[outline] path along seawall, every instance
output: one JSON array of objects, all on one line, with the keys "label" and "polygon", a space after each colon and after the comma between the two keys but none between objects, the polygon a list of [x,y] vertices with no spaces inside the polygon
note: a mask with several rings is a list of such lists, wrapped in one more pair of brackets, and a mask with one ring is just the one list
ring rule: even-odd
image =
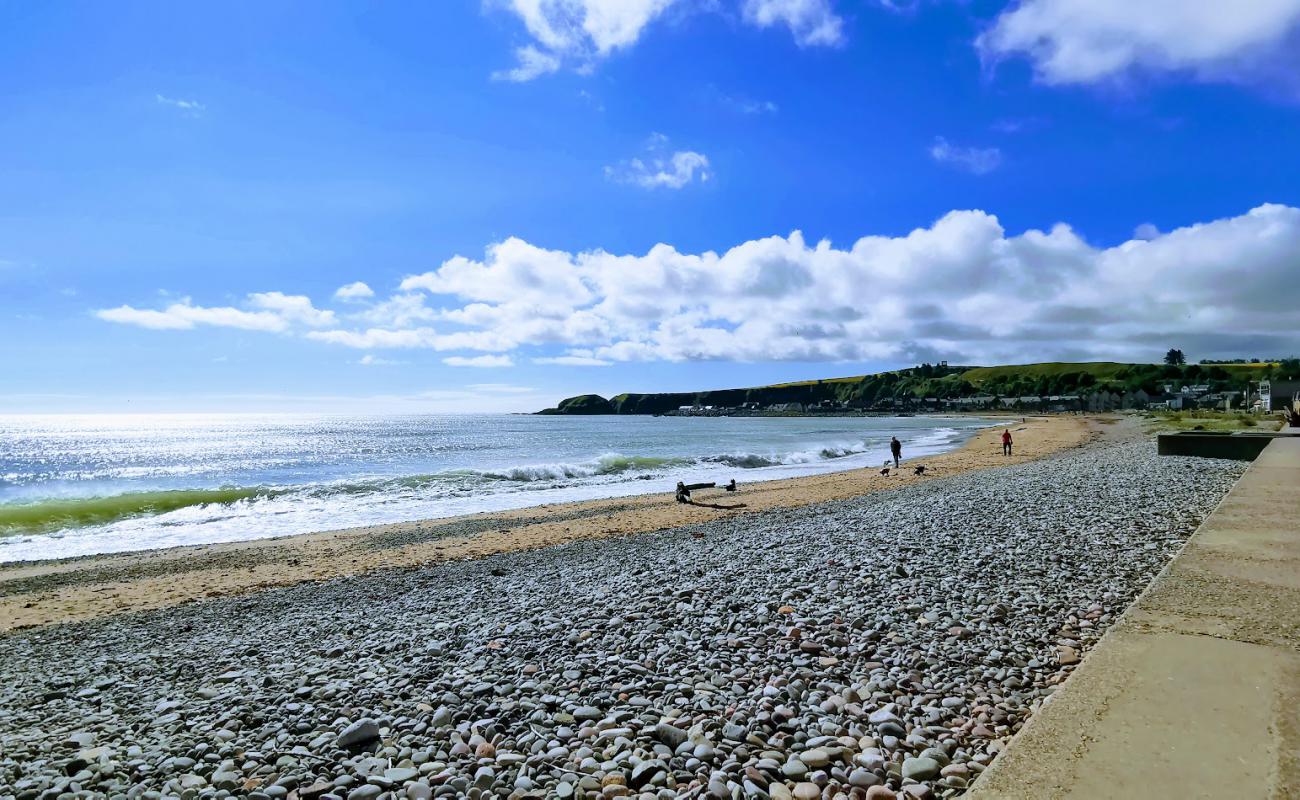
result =
[{"label": "path along seawall", "polygon": [[1277,438],[1270,443],[1178,555],[1092,651],[1077,672],[1030,721],[967,796],[981,800],[1008,798],[1086,798],[1109,797],[1207,798],[1237,797],[1277,800],[1300,797],[1300,438]]}]

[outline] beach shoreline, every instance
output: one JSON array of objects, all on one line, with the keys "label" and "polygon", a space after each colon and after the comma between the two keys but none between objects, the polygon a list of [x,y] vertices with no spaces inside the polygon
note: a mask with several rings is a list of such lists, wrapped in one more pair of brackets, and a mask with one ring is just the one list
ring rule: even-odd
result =
[{"label": "beach shoreline", "polygon": [[[1141,427],[1122,417],[1114,424],[1044,425],[1018,432],[1017,444],[1083,434],[1087,444],[1001,467],[1000,447],[970,447],[971,469],[936,468],[938,480],[898,480],[886,489],[744,515],[653,500],[699,521],[636,535],[606,535],[601,529],[622,513],[567,512],[584,533],[562,543],[384,569],[6,634],[0,653],[0,780],[30,799],[72,788],[101,796],[159,794],[375,800],[487,795],[522,797],[708,796],[954,798],[974,784],[1233,486],[1244,464],[1159,456]],[[387,537],[426,535],[412,527],[355,538],[373,550]],[[239,571],[252,563],[244,552],[227,567]],[[202,588],[202,572],[181,576]]]},{"label": "beach shoreline", "polygon": [[[743,484],[736,494],[709,491],[697,495],[695,505],[674,504],[669,486],[652,493],[312,533],[284,537],[0,565],[0,631],[100,617],[390,569],[406,569],[599,538],[632,535],[733,517],[850,498],[965,472],[1022,463],[1085,444],[1098,434],[1097,418],[1081,416],[1022,416],[1004,417],[1006,424],[981,430],[957,449],[925,458],[926,474],[917,476],[907,466],[884,477],[875,469],[861,469]],[[1016,436],[1016,454],[1002,457],[998,436],[1009,425]]]}]

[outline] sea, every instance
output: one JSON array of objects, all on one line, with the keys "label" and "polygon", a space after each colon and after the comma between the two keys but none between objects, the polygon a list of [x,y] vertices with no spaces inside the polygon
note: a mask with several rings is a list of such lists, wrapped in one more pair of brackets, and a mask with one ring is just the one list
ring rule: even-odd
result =
[{"label": "sea", "polygon": [[892,436],[903,441],[905,459],[922,458],[955,448],[991,421],[967,417],[704,417],[475,415],[381,416],[229,415],[0,416],[0,563],[245,540],[652,492],[670,493],[678,480],[745,483],[882,465]]}]

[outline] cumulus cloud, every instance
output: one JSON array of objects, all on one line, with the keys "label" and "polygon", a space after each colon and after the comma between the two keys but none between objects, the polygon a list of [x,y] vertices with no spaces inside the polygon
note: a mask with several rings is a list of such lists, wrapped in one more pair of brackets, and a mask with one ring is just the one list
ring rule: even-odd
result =
[{"label": "cumulus cloud", "polygon": [[299,323],[311,327],[324,327],[336,324],[335,312],[315,308],[308,297],[301,295],[287,295],[277,291],[263,293],[253,293],[248,296],[248,304],[254,308],[270,312],[288,323]]},{"label": "cumulus cloud", "polygon": [[706,182],[710,179],[709,160],[704,154],[687,150],[668,152],[669,139],[661,134],[653,134],[648,141],[643,155],[605,168],[605,176],[612,181],[634,185],[648,189],[666,188],[671,189],[680,189],[696,180]]},{"label": "cumulus cloud", "polygon": [[1133,238],[1137,240],[1147,241],[1155,239],[1160,236],[1160,231],[1153,223],[1142,223],[1134,228]]},{"label": "cumulus cloud", "polygon": [[334,296],[336,299],[345,301],[362,300],[370,298],[374,296],[374,291],[364,282],[360,281],[356,281],[340,287],[335,291]]},{"label": "cumulus cloud", "polygon": [[937,137],[929,150],[931,157],[937,162],[949,165],[977,175],[983,175],[991,172],[1001,165],[1002,153],[997,147],[982,148],[954,145],[942,137]]},{"label": "cumulus cloud", "polygon": [[761,28],[783,25],[789,29],[795,40],[800,46],[837,45],[843,41],[843,20],[834,13],[829,0],[746,0],[743,9],[744,19]]},{"label": "cumulus cloud", "polygon": [[743,242],[724,252],[684,253],[664,243],[638,254],[548,249],[514,238],[489,246],[481,258],[454,256],[427,273],[409,276],[388,303],[423,309],[422,316],[373,324],[342,316],[331,329],[311,328],[312,315],[286,311],[295,305],[281,300],[248,308],[200,308],[187,300],[158,310],[123,307],[98,312],[103,319],[166,330],[220,324],[301,335],[310,340],[361,349],[424,349],[447,353],[444,363],[454,366],[509,367],[522,357],[539,364],[578,367],[642,361],[908,361],[945,359],[959,364],[1097,358],[1156,360],[1171,346],[1205,357],[1237,355],[1243,341],[1256,350],[1291,354],[1300,349],[1300,304],[1295,303],[1294,276],[1300,273],[1300,208],[1264,204],[1243,214],[1163,231],[1142,225],[1134,239],[1110,246],[1093,245],[1067,224],[1012,234],[993,215],[979,210],[953,211],[903,236],[866,236],[846,246],[807,241],[798,232]]},{"label": "cumulus cloud", "polygon": [[[600,60],[634,45],[648,27],[674,9],[685,12],[726,8],[732,4],[720,5],[714,0],[498,0],[495,4],[515,14],[523,24],[533,42],[515,49],[516,67],[493,72],[494,79],[522,82],[558,71],[567,65],[586,72]],[[733,0],[738,3],[743,21],[759,27],[785,26],[801,46],[834,45],[843,41],[842,21],[833,11],[830,0]]]},{"label": "cumulus cloud", "polygon": [[977,46],[988,59],[1022,56],[1031,61],[1038,79],[1049,84],[1086,84],[1122,78],[1134,73],[1183,73],[1202,80],[1280,79],[1294,81],[1294,44],[1300,23],[1300,0],[1268,0],[1228,4],[1215,0],[1023,0],[997,17],[992,26],[977,39]]},{"label": "cumulus cloud", "polygon": [[509,356],[485,355],[473,357],[452,356],[443,359],[443,363],[456,367],[487,368],[501,368],[513,366],[514,362]]}]

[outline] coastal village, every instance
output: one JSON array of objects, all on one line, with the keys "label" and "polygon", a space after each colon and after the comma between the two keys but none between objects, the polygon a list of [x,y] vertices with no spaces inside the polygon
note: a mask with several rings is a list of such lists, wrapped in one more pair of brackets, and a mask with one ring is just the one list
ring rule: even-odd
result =
[{"label": "coastal village", "polygon": [[1248,395],[1244,390],[1211,391],[1210,384],[1166,385],[1161,393],[1149,393],[1142,389],[1120,392],[1103,389],[1087,394],[998,396],[986,394],[955,398],[891,398],[877,402],[868,407],[855,406],[849,402],[828,400],[807,404],[796,402],[777,403],[766,406],[752,402],[733,407],[722,406],[682,405],[664,416],[744,416],[748,415],[878,413],[1019,411],[1039,413],[1099,413],[1127,410],[1181,410],[1194,409],[1227,411],[1247,409],[1259,413],[1269,413],[1279,402],[1284,404],[1300,390],[1300,381],[1266,382]]}]

